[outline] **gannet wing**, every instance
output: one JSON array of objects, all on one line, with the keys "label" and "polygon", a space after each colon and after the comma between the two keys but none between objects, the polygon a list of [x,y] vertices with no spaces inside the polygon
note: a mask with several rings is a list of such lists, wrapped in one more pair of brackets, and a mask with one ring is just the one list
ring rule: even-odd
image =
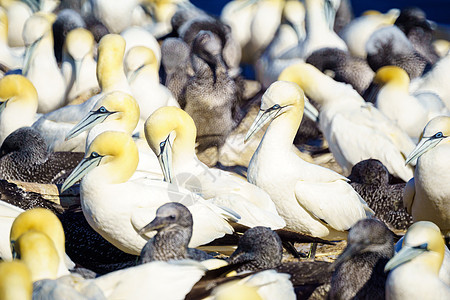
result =
[{"label": "gannet wing", "polygon": [[317,183],[317,182],[298,181],[295,186],[295,195],[298,202],[308,211],[316,217],[335,229],[341,231],[347,230],[355,223],[359,220],[374,214],[374,212],[370,209],[362,198],[355,192],[351,186],[344,181],[338,180],[339,181]]},{"label": "gannet wing", "polygon": [[411,178],[407,183],[405,187],[403,197],[403,201],[404,207],[406,207],[408,213],[412,214],[412,206],[414,201],[415,191],[415,179],[413,178]]}]

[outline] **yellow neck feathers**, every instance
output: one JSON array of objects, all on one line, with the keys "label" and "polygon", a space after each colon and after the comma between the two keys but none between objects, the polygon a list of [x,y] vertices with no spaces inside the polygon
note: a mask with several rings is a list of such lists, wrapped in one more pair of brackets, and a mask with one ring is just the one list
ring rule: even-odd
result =
[{"label": "yellow neck feathers", "polygon": [[120,35],[114,34],[108,34],[100,40],[98,51],[99,53],[97,67],[97,76],[101,89],[107,92],[113,90],[116,85],[122,81],[126,81],[123,69],[123,59],[125,48],[125,40]]},{"label": "yellow neck feathers", "polygon": [[407,91],[408,91],[410,80],[408,75],[405,70],[399,67],[395,66],[386,66],[379,69],[376,73],[374,80],[375,83],[383,85],[390,86]]},{"label": "yellow neck feathers", "polygon": [[9,103],[7,104],[16,103],[21,104],[32,109],[37,110],[38,101],[38,97],[37,92],[34,86],[28,79],[21,75],[10,75],[3,77],[0,81],[0,100],[5,101],[9,99]]},{"label": "yellow neck feathers", "polygon": [[29,270],[25,264],[19,261],[14,261],[10,262],[4,262],[0,263],[0,299],[5,300],[31,300],[33,287],[32,285],[31,274]]},{"label": "yellow neck feathers", "polygon": [[98,106],[104,106],[108,111],[113,112],[117,112],[110,117],[120,120],[124,127],[124,131],[125,131],[131,134],[136,127],[138,123],[140,115],[140,110],[139,106],[137,102],[133,97],[128,94],[118,91],[107,94]]}]

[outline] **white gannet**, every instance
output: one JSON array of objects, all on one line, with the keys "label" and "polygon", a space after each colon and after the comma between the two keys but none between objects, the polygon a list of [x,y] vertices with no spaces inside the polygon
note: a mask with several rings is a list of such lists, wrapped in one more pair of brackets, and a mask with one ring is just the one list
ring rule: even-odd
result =
[{"label": "white gannet", "polygon": [[148,48],[152,50],[156,58],[157,62],[157,69],[159,70],[160,65],[161,61],[161,49],[159,44],[155,37],[145,29],[141,27],[136,26],[132,26],[123,31],[120,35],[126,40],[125,56],[129,50],[137,46],[143,46]]},{"label": "white gannet", "polygon": [[414,149],[414,144],[406,133],[369,103],[366,103],[362,97],[349,85],[335,81],[311,65],[303,63],[298,63],[287,68],[280,74],[279,79],[295,82],[305,91],[306,95],[322,105],[319,118],[319,125],[337,162],[343,169],[345,173],[349,174],[352,167],[360,161],[371,158],[380,160],[386,166],[390,173],[406,181],[414,175],[411,166],[405,166],[405,156]]},{"label": "white gannet", "polygon": [[356,18],[346,25],[339,33],[339,35],[346,43],[350,53],[355,56],[365,59],[367,55],[365,47],[367,41],[372,33],[378,29],[386,26],[393,25],[400,12],[398,9],[390,9],[387,13],[383,14],[377,11],[365,11],[362,16]]},{"label": "white gannet", "polygon": [[386,265],[385,270],[390,270],[386,284],[386,299],[448,299],[450,296],[450,287],[438,278],[438,274],[444,258],[445,246],[444,240],[438,227],[434,223],[427,221],[421,221],[412,225],[408,230],[404,238],[404,244],[402,248]]},{"label": "white gannet", "polygon": [[450,88],[447,83],[447,79],[450,75],[450,51],[445,56],[440,59],[433,67],[432,69],[421,77],[416,78],[411,81],[410,87],[410,91],[415,93],[420,92],[433,92],[437,94],[450,110]]},{"label": "white gannet", "polygon": [[0,200],[0,238],[1,236],[0,245],[0,256],[1,260],[6,261],[12,260],[9,236],[11,229],[11,227],[16,217],[21,214],[24,210],[8,203]]},{"label": "white gannet", "polygon": [[448,182],[450,175],[446,168],[450,165],[450,117],[446,116],[441,116],[433,119],[425,126],[421,140],[414,150],[410,153],[406,161],[408,163],[417,160],[414,177],[407,183],[403,198],[404,205],[412,216],[414,221],[431,221],[438,225],[444,233],[450,233],[450,188],[446,185],[439,184],[439,182]]},{"label": "white gannet", "polygon": [[225,211],[203,200],[199,197],[183,189],[161,181],[140,179],[129,180],[135,171],[138,163],[138,150],[130,135],[122,132],[107,131],[97,136],[91,144],[84,158],[63,184],[62,190],[67,189],[82,177],[80,189],[81,206],[84,214],[91,227],[119,249],[130,254],[138,255],[146,242],[152,235],[139,235],[138,231],[154,218],[157,208],[167,202],[181,202],[187,206],[193,215],[194,224],[193,235],[189,246],[193,247],[207,243],[232,231],[231,227],[221,215]]},{"label": "white gannet", "polygon": [[66,102],[68,102],[99,87],[96,75],[96,62],[94,58],[94,50],[95,44],[94,37],[91,32],[83,28],[77,28],[72,30],[67,34],[64,47],[61,68],[66,81]]},{"label": "white gannet", "polygon": [[306,162],[297,156],[292,150],[292,143],[303,115],[304,101],[303,91],[293,82],[277,81],[270,86],[263,96],[260,111],[254,122],[247,133],[246,139],[248,139],[268,122],[271,122],[258,148],[253,156],[248,168],[248,180],[268,192],[277,207],[278,211],[287,223],[286,228],[306,234],[327,239],[341,239],[346,237],[346,231],[358,220],[374,213],[347,182],[348,179],[331,170]]},{"label": "white gannet", "polygon": [[436,94],[426,93],[428,94],[409,94],[409,87],[410,80],[406,71],[399,67],[395,66],[386,66],[381,68],[377,71],[373,80],[374,84],[379,85],[380,89],[376,98],[375,105],[379,110],[395,123],[403,130],[414,140],[418,140],[425,125],[433,118],[440,115],[449,115],[450,113],[443,102],[439,98]]},{"label": "white gannet", "polygon": [[[141,120],[145,121],[157,108],[164,106],[172,106],[179,107],[178,103],[168,88],[160,83],[158,71],[159,71],[159,63],[153,50],[144,46],[137,46],[130,49],[127,53],[124,59],[124,65],[126,72],[128,75],[128,80],[134,97],[139,104]],[[141,127],[137,129],[141,132]]]},{"label": "white gannet", "polygon": [[4,8],[0,7],[0,63],[4,64],[7,68],[13,69],[22,67],[23,58],[14,51],[10,47],[8,43],[8,18],[7,13]]},{"label": "white gannet", "polygon": [[[47,113],[63,106],[65,102],[64,96],[65,94],[65,83],[64,78],[57,64],[54,54],[52,28],[51,24],[53,16],[49,15],[35,14],[26,21],[23,31],[23,38],[25,42],[26,48],[23,71],[24,76],[30,80],[36,88],[39,97],[38,108],[38,112],[43,113]],[[42,74],[45,69],[45,76]]]},{"label": "white gannet", "polygon": [[[85,131],[89,131],[86,138],[86,147],[84,152],[87,152],[90,144],[100,133],[107,131],[117,131],[126,133],[131,136],[139,121],[139,105],[133,97],[126,93],[120,91],[116,91],[105,94],[101,99],[100,98],[90,112],[87,113],[86,116],[67,133],[66,139],[70,139],[76,137]],[[163,177],[157,158],[149,148],[145,139],[138,139],[135,141],[139,150],[139,162],[137,168],[138,173],[133,176],[146,176],[157,179],[162,179]]]},{"label": "white gannet", "polygon": [[35,120],[38,103],[38,98],[36,89],[28,79],[21,75],[8,75],[0,80],[0,145],[9,134],[19,128],[32,125]]},{"label": "white gannet", "polygon": [[26,21],[33,13],[32,8],[24,2],[16,0],[0,0],[0,5],[6,9],[8,18],[8,44],[12,47],[24,47],[25,45],[22,35],[24,25]]},{"label": "white gannet", "polygon": [[54,267],[55,269],[55,276],[58,277],[70,274],[67,268],[73,268],[75,265],[65,253],[65,238],[63,228],[58,218],[54,213],[47,209],[41,208],[34,208],[26,211],[17,216],[12,224],[9,237],[11,245],[11,250],[14,250],[14,247],[18,239],[24,234],[28,232],[40,232],[46,235],[51,240],[56,253],[58,257]]},{"label": "white gannet", "polygon": [[65,141],[67,133],[90,111],[101,97],[106,93],[118,90],[126,93],[131,94],[131,90],[123,70],[123,59],[125,48],[125,40],[119,35],[113,34],[109,34],[100,39],[98,50],[97,75],[98,82],[102,92],[93,96],[85,102],[78,105],[69,105],[44,115],[37,120],[32,126],[42,133],[46,140],[49,150],[56,151],[78,151],[83,152],[85,148],[86,134],[81,134],[75,139]]},{"label": "white gannet", "polygon": [[0,262],[0,298],[4,300],[15,300],[19,299],[26,300],[32,300],[32,294],[33,288],[30,271],[25,264],[19,261],[13,261],[9,262]]},{"label": "white gannet", "polygon": [[[252,227],[260,225],[278,229],[282,228],[286,225],[283,219],[279,216],[276,208],[269,195],[261,189],[228,172],[208,167],[197,158],[195,151],[196,128],[193,120],[185,111],[175,107],[162,107],[153,113],[147,120],[145,124],[145,135],[150,146],[160,161],[166,181],[172,182],[200,195],[206,199],[214,198],[212,202],[230,208],[241,216],[239,223]],[[176,135],[172,146],[170,138],[172,131]]]}]

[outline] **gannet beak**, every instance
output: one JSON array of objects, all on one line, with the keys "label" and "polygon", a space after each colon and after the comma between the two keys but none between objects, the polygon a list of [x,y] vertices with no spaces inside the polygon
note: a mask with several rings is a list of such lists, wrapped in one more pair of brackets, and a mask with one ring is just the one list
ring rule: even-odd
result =
[{"label": "gannet beak", "polygon": [[77,166],[68,177],[63,184],[61,188],[61,193],[68,189],[70,187],[83,177],[91,170],[99,165],[103,156],[100,155],[96,152],[92,152],[89,156],[84,158]]},{"label": "gannet beak", "polygon": [[65,139],[66,140],[68,140],[72,138],[77,136],[84,131],[88,130],[95,126],[97,124],[101,123],[109,116],[116,112],[111,112],[102,106],[98,110],[94,111],[92,111],[83,119],[76,125],[70,130]]},{"label": "gannet beak", "polygon": [[7,102],[11,99],[6,99],[5,101],[1,101],[0,104],[0,113],[6,108]]},{"label": "gannet beak", "polygon": [[162,228],[166,226],[167,224],[167,218],[164,218],[156,216],[152,221],[141,229],[139,230],[138,234],[141,235],[142,235],[148,232],[157,230]]},{"label": "gannet beak", "polygon": [[319,111],[311,104],[309,100],[305,97],[304,106],[304,115],[310,119],[315,122],[318,122],[319,120]]},{"label": "gannet beak", "polygon": [[405,245],[394,257],[389,260],[385,267],[384,271],[386,272],[393,269],[398,266],[411,260],[425,252],[428,251],[427,247],[427,243],[425,243],[415,247],[407,246]]},{"label": "gannet beak", "polygon": [[419,143],[415,148],[408,156],[405,162],[405,165],[411,162],[413,162],[417,159],[423,154],[429,150],[435,147],[442,139],[447,138],[440,132],[430,137],[423,137]]},{"label": "gannet beak", "polygon": [[161,167],[162,169],[165,181],[171,183],[173,179],[172,174],[172,149],[171,147],[169,137],[170,139],[170,133],[165,140],[160,143],[160,154],[157,156]]},{"label": "gannet beak", "polygon": [[255,120],[248,131],[244,140],[244,144],[246,142],[256,133],[267,123],[273,120],[278,114],[282,107],[277,104],[273,106],[272,107],[265,110],[260,109],[260,110]]},{"label": "gannet beak", "polygon": [[131,73],[128,79],[129,84],[131,84],[136,78],[140,71],[145,65],[142,65]]},{"label": "gannet beak", "polygon": [[27,73],[29,69],[32,56],[38,44],[42,39],[45,36],[42,36],[31,44],[29,47],[26,47],[24,56],[24,60],[22,72],[23,76],[27,76]]},{"label": "gannet beak", "polygon": [[74,60],[75,70],[75,88],[78,89],[79,83],[80,74],[81,70],[81,66],[84,59],[84,57],[80,60],[76,59]]}]

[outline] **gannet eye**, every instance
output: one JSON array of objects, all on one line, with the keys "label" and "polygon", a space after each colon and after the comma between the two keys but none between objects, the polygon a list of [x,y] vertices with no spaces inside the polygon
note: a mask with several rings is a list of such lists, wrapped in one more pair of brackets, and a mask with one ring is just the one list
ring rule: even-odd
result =
[{"label": "gannet eye", "polygon": [[100,156],[97,152],[92,152],[91,155],[92,158],[96,158]]},{"label": "gannet eye", "polygon": [[109,112],[108,111],[104,106],[101,106],[98,110],[98,112],[103,113]]},{"label": "gannet eye", "polygon": [[160,144],[160,148],[164,148],[166,143],[166,141],[162,141]]},{"label": "gannet eye", "polygon": [[435,134],[434,137],[437,138],[442,138],[443,137],[443,133],[441,132],[439,132]]},{"label": "gannet eye", "polygon": [[426,243],[425,243],[412,247],[418,249],[427,250],[427,248],[428,244]]},{"label": "gannet eye", "polygon": [[176,216],[174,215],[170,215],[169,218],[171,220],[175,220]]},{"label": "gannet eye", "polygon": [[280,105],[279,104],[275,104],[272,108],[273,109],[279,109],[280,107]]}]

